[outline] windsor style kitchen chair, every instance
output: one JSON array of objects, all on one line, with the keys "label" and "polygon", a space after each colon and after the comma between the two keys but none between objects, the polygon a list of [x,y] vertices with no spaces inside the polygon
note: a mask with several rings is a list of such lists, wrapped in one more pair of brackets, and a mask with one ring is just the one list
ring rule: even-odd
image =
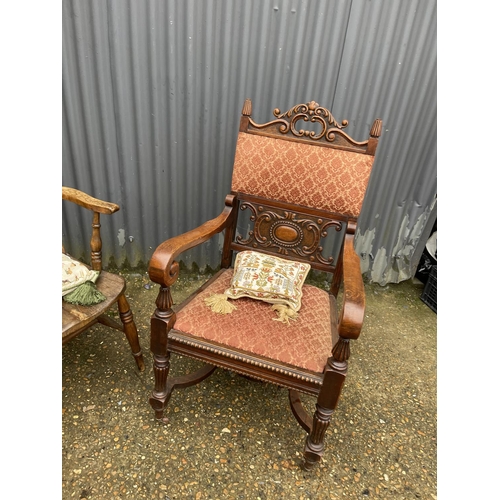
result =
[{"label": "windsor style kitchen chair", "polygon": [[[62,301],[62,341],[63,345],[98,322],[102,324],[120,331],[124,333],[130,345],[137,366],[140,371],[144,371],[144,362],[134,318],[125,295],[126,285],[124,278],[116,274],[102,270],[102,242],[100,234],[100,214],[112,214],[121,208],[116,204],[100,200],[76,189],[62,186],[62,199],[69,201],[93,212],[92,225],[92,234],[90,243],[91,253],[91,269],[99,273],[96,283],[97,290],[105,297],[103,301],[92,305],[81,305]],[[121,324],[106,314],[116,304],[118,308]],[[63,256],[67,254],[63,247]]]},{"label": "windsor style kitchen chair", "polygon": [[[191,386],[205,379],[218,367],[252,378],[287,388],[292,412],[307,434],[303,467],[309,469],[320,460],[324,450],[325,433],[338,402],[347,372],[351,341],[358,338],[363,324],[365,297],[359,258],[354,249],[355,232],[382,127],[381,119],[374,120],[367,140],[356,142],[343,130],[349,123],[345,120],[339,124],[328,110],[314,102],[296,105],[286,112],[274,109],[274,120],[259,125],[252,118],[252,103],[247,98],[243,107],[236,147],[231,188],[220,215],[197,228],[163,242],[156,249],[149,263],[149,278],[160,286],[154,313],[151,319],[151,344],[155,383],[149,400],[157,419],[166,421],[165,410],[174,389]],[[219,271],[182,304],[174,306],[170,289],[179,276],[178,255],[222,232],[224,237]],[[205,362],[196,373],[175,377],[168,376],[172,352]],[[328,273],[331,279],[328,291],[303,282],[310,269]],[[316,409],[312,417],[301,403],[300,392],[317,397]],[[341,238],[333,255],[325,255],[325,241],[331,237]],[[238,228],[250,226],[247,234],[239,234]],[[246,215],[246,222],[239,225],[238,218]]]}]

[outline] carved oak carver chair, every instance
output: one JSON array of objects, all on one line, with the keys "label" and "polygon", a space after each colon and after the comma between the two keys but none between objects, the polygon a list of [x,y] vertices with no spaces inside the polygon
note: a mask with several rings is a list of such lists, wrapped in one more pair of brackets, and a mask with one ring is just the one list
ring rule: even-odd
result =
[{"label": "carved oak carver chair", "polygon": [[[284,113],[274,109],[275,119],[265,124],[257,124],[251,119],[252,103],[247,99],[243,107],[233,169],[231,191],[219,216],[186,233],[163,242],[156,248],[149,265],[150,279],[160,285],[155,311],[151,320],[151,342],[155,383],[149,400],[157,419],[167,421],[164,411],[174,389],[187,387],[205,379],[218,367],[231,370],[245,376],[288,388],[291,411],[307,433],[303,467],[309,469],[320,460],[324,450],[324,436],[339,399],[347,371],[351,340],[358,339],[362,326],[365,306],[364,291],[359,259],[354,249],[356,222],[361,209],[382,127],[381,119],[374,120],[368,140],[356,142],[342,130],[349,124],[345,119],[340,125],[329,111],[314,102],[298,105]],[[179,276],[178,256],[184,251],[202,243],[224,230],[224,240],[219,271],[196,292],[174,309],[170,288]],[[241,285],[250,287],[263,276],[283,283],[281,272],[287,264],[303,267],[291,285],[299,287],[300,308],[285,306],[286,314],[280,318],[279,301],[266,300],[264,280],[260,292],[243,294],[242,298],[231,297],[231,287]],[[168,377],[171,353],[188,356],[205,362],[196,373],[175,377]],[[331,284],[328,291],[302,282],[309,268],[331,275]],[[336,255],[324,255],[324,242],[329,233],[341,238]],[[316,412],[311,416],[300,401],[300,392],[317,397]],[[238,234],[238,217],[249,213],[251,227],[245,235]],[[314,123],[322,130],[304,130],[298,126],[301,121]],[[213,304],[220,295],[228,295],[229,300]],[[235,267],[242,264],[250,266],[243,269],[244,279]],[[272,275],[273,266],[279,265],[280,269]],[[219,305],[230,302],[229,310]],[[264,272],[257,265],[264,262]],[[337,295],[343,299],[337,304]]]},{"label": "carved oak carver chair", "polygon": [[[72,202],[93,212],[92,225],[92,232],[90,244],[91,252],[91,270],[97,292],[100,297],[99,301],[90,305],[76,301],[76,303],[62,301],[62,341],[63,345],[93,325],[99,323],[123,332],[128,340],[139,371],[144,371],[144,362],[134,318],[125,295],[126,283],[123,277],[102,270],[102,242],[100,234],[100,214],[112,214],[121,208],[116,204],[94,198],[79,190],[67,187],[62,187],[62,199]],[[70,260],[70,273],[76,268],[82,275],[88,266],[67,255],[63,247],[63,294],[68,270],[67,264]],[[118,308],[121,324],[106,314],[116,303]]]}]

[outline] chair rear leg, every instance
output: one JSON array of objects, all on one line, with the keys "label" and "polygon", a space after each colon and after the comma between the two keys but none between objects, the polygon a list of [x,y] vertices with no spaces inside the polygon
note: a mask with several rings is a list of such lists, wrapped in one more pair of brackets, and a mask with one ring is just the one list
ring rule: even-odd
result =
[{"label": "chair rear leg", "polygon": [[140,345],[136,326],[127,300],[124,294],[121,294],[118,299],[118,306],[120,318],[122,322],[125,335],[129,343],[138,368],[141,372],[145,369],[142,351]]},{"label": "chair rear leg", "polygon": [[313,417],[312,428],[306,439],[304,454],[304,458],[303,469],[310,470],[320,461],[324,451],[324,441],[325,433],[330,423],[332,415],[338,403],[347,372],[347,361],[339,362],[330,357],[325,372],[323,386],[318,397],[315,413]]}]

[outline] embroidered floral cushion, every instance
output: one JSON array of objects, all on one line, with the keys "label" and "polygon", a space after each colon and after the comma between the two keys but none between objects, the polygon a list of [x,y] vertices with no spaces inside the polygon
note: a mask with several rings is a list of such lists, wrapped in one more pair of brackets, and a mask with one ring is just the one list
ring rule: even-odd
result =
[{"label": "embroidered floral cushion", "polygon": [[301,308],[302,286],[306,278],[311,266],[306,263],[291,261],[253,251],[243,251],[238,254],[235,261],[234,271],[230,286],[225,292],[229,298],[236,299],[242,297],[247,297],[267,302],[273,304],[280,304],[287,305],[296,312]]}]

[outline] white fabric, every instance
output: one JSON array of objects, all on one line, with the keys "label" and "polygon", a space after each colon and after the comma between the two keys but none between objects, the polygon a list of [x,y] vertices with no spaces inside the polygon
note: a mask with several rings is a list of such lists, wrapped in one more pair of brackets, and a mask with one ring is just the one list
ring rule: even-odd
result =
[{"label": "white fabric", "polygon": [[62,296],[68,294],[82,284],[88,281],[96,282],[99,272],[88,268],[88,267],[76,260],[63,253],[62,256]]}]

